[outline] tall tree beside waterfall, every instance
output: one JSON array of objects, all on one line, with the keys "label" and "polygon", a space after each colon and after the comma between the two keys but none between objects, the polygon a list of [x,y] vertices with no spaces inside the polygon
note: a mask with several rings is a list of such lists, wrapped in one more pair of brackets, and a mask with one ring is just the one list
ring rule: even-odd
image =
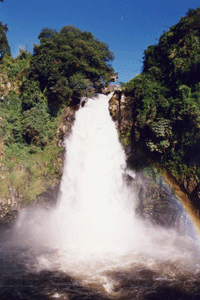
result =
[{"label": "tall tree beside waterfall", "polygon": [[92,90],[99,90],[109,82],[114,71],[109,62],[114,59],[114,54],[109,49],[108,45],[100,41],[96,38],[90,32],[82,31],[73,26],[65,26],[58,32],[50,28],[43,29],[39,35],[40,43],[34,46],[34,51],[31,63],[30,72],[29,76],[39,81],[41,90],[44,91],[48,98],[50,109],[56,110],[59,105],[67,102],[69,96],[80,96]]},{"label": "tall tree beside waterfall", "polygon": [[10,55],[11,53],[10,54],[10,49],[6,35],[7,30],[8,32],[8,28],[7,24],[3,25],[1,21],[0,24],[0,59],[2,58],[5,53],[6,55],[6,53]]}]

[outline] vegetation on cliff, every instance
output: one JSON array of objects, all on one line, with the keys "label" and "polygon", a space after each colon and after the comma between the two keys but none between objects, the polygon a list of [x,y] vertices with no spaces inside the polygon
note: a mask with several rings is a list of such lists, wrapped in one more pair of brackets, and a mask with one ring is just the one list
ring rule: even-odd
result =
[{"label": "vegetation on cliff", "polygon": [[147,155],[154,164],[166,170],[177,178],[181,183],[188,179],[194,182],[193,189],[200,176],[200,162],[199,158],[200,140],[200,77],[199,73],[200,61],[200,7],[195,10],[191,9],[187,12],[186,17],[181,17],[180,21],[163,34],[156,45],[151,45],[144,53],[144,60],[142,73],[122,86],[131,99],[133,108],[132,119],[133,117],[132,136],[132,140],[135,147]]}]

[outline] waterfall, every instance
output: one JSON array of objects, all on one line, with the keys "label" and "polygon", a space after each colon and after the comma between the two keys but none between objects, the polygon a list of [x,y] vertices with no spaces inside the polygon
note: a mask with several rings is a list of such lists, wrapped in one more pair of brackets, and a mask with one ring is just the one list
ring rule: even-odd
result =
[{"label": "waterfall", "polygon": [[134,176],[126,166],[126,159],[124,151],[120,143],[117,130],[109,112],[108,105],[112,93],[107,96],[99,94],[92,98],[84,99],[85,105],[80,107],[76,114],[71,134],[65,141],[65,159],[59,195],[56,208],[49,211],[40,210],[22,211],[19,216],[17,224],[18,231],[15,235],[19,244],[25,243],[33,245],[50,246],[71,255],[102,254],[114,253],[118,255],[125,254],[129,252],[144,253],[162,258],[166,258],[177,252],[177,243],[182,244],[181,237],[177,239],[177,231],[173,229],[155,226],[147,220],[142,219],[135,215],[135,209],[136,199],[134,186],[126,183],[126,174]]},{"label": "waterfall", "polygon": [[58,206],[56,216],[58,226],[56,234],[66,247],[74,250],[95,251],[112,251],[118,249],[126,249],[133,236],[134,223],[133,200],[133,193],[131,201],[128,189],[124,180],[124,174],[126,167],[125,154],[118,138],[118,134],[115,125],[110,116],[108,108],[108,102],[111,96],[99,95],[88,99],[84,106],[79,109],[76,114],[76,120],[70,136],[66,141],[66,154]]}]

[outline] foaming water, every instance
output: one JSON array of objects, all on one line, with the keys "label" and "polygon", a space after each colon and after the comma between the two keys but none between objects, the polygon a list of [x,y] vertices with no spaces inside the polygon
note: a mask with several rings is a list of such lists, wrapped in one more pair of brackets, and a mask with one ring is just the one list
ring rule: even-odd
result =
[{"label": "foaming water", "polygon": [[[178,286],[178,289],[183,289],[173,299],[182,299],[184,295],[200,295],[200,291],[198,292],[200,269],[199,251],[195,241],[185,235],[179,236],[175,230],[155,227],[151,224],[138,218],[134,212],[136,198],[134,190],[125,183],[126,161],[122,147],[118,139],[118,135],[114,123],[109,115],[108,102],[111,96],[99,95],[86,101],[85,105],[76,112],[76,119],[70,137],[66,140],[66,153],[58,204],[56,208],[48,212],[43,210],[21,212],[17,223],[11,243],[5,244],[0,258],[5,256],[7,260],[9,257],[12,263],[14,257],[24,268],[16,274],[26,274],[28,283],[33,287],[34,279],[27,274],[36,274],[40,285],[44,278],[48,278],[49,282],[48,288],[44,289],[46,299],[165,299],[162,293],[160,297],[159,290],[167,287],[175,292]],[[157,292],[158,298],[156,298],[151,294]],[[7,259],[5,253],[11,253]],[[78,293],[77,297],[74,295],[75,291]],[[184,288],[181,287],[184,281]],[[64,285],[64,289],[60,287]]]},{"label": "foaming water", "polygon": [[133,194],[130,202],[130,193],[124,181],[123,177],[126,167],[124,152],[119,142],[116,128],[110,117],[108,109],[108,104],[109,96],[102,95],[87,101],[84,107],[79,110],[76,115],[76,120],[70,138],[66,140],[66,157],[63,176],[61,184],[61,193],[59,201],[59,205],[55,215],[58,226],[55,232],[59,231],[61,239],[65,247],[80,251],[98,252],[126,250],[137,231],[134,223]]}]

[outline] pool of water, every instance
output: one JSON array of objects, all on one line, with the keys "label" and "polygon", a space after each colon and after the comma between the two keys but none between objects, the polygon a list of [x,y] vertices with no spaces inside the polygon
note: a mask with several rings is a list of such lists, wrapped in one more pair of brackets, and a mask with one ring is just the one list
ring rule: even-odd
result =
[{"label": "pool of water", "polygon": [[125,253],[95,253],[73,252],[50,245],[41,246],[34,243],[26,242],[19,244],[14,237],[12,228],[1,228],[0,259],[0,300],[37,299],[82,299],[146,299],[189,299],[200,299],[200,266],[199,251],[195,242],[188,237],[178,236],[172,238],[171,233],[167,234],[160,230],[160,233],[164,236],[159,238],[155,237],[154,246],[145,244],[139,248],[130,250]]}]

